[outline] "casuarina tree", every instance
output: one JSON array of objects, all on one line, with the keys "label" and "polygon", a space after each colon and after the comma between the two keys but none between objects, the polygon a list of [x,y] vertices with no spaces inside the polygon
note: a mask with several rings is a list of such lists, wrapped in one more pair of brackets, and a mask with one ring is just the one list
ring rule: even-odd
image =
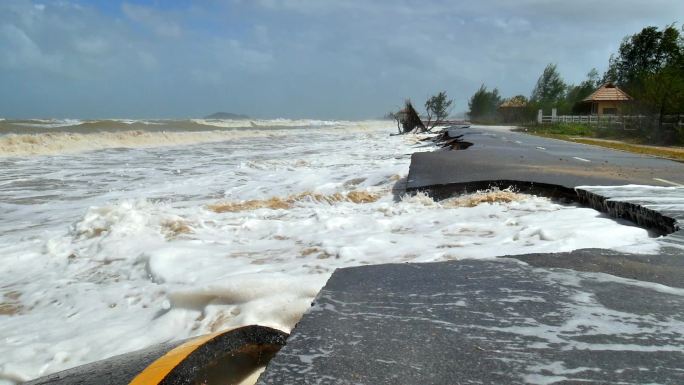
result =
[{"label": "casuarina tree", "polygon": [[557,70],[557,66],[554,64],[548,64],[539,78],[533,91],[530,99],[544,108],[553,107],[555,106],[564,99],[567,87]]},{"label": "casuarina tree", "polygon": [[491,121],[496,119],[497,109],[501,103],[501,98],[497,89],[495,87],[492,91],[488,91],[484,84],[472,96],[468,101],[470,119],[474,121]]},{"label": "casuarina tree", "polygon": [[437,94],[432,96],[425,102],[425,106],[427,117],[427,122],[426,126],[429,131],[446,119],[451,110],[451,106],[454,101],[448,98],[445,90]]},{"label": "casuarina tree", "polygon": [[682,62],[684,55],[684,45],[679,30],[672,25],[660,30],[653,26],[645,27],[638,33],[624,38],[616,56],[611,56],[608,70],[605,75],[605,80],[617,83],[622,87],[628,89],[638,85],[642,78],[653,75],[668,67],[674,66]]},{"label": "casuarina tree", "polygon": [[609,68],[604,77],[608,80],[616,82],[628,92],[635,100],[633,107],[640,114],[654,117],[656,130],[651,133],[656,142],[669,143],[673,134],[665,132],[664,121],[680,114],[684,113],[684,36],[678,29],[671,25],[660,30],[652,26],[644,28],[638,33],[626,37],[621,44],[617,56],[611,56]]}]

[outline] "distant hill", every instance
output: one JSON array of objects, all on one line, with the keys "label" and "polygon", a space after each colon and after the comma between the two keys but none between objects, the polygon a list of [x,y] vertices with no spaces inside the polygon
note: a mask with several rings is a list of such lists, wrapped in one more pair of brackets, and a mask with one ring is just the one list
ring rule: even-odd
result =
[{"label": "distant hill", "polygon": [[206,119],[218,119],[231,120],[250,119],[250,117],[246,115],[237,114],[224,112],[217,112],[212,114],[205,117],[203,118]]}]

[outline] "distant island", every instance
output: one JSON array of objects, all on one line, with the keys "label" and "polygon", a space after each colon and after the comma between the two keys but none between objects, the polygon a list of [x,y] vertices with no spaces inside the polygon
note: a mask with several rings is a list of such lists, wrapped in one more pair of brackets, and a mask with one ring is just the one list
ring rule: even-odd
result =
[{"label": "distant island", "polygon": [[237,114],[224,112],[217,112],[212,114],[205,117],[203,118],[206,119],[218,119],[231,120],[250,119],[250,117],[246,115]]}]

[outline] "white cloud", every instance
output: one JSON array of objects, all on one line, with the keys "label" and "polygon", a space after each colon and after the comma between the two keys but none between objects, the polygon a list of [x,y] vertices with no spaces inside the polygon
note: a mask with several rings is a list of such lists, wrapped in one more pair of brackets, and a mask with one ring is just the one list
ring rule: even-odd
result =
[{"label": "white cloud", "polygon": [[178,37],[181,35],[182,31],[181,27],[168,16],[152,8],[143,6],[124,3],[122,6],[122,10],[128,18],[145,26],[150,29],[159,36],[166,37]]},{"label": "white cloud", "polygon": [[215,86],[223,83],[224,79],[224,76],[221,72],[212,70],[198,68],[190,69],[190,75],[193,80],[197,83],[204,86]]},{"label": "white cloud", "polygon": [[101,37],[96,37],[91,36],[89,37],[80,37],[75,40],[73,44],[76,50],[80,53],[86,55],[91,55],[98,56],[103,55],[109,53],[110,44],[106,40]]},{"label": "white cloud", "polygon": [[142,51],[142,50],[137,52],[138,57],[144,69],[149,70],[153,70],[158,68],[158,61],[155,55],[147,51]]},{"label": "white cloud", "polygon": [[113,22],[102,17],[97,13],[73,3],[65,1],[55,2],[45,8],[26,0],[10,0],[0,3],[0,65],[16,72],[5,76],[20,76],[16,73],[23,73],[27,84],[31,83],[31,78],[40,74],[56,79],[83,79],[96,78],[109,71],[114,71],[130,61],[123,49],[127,44],[125,33]]},{"label": "white cloud", "polygon": [[269,70],[274,62],[273,55],[269,52],[246,47],[239,41],[232,39],[212,39],[207,46],[208,50],[202,56],[200,65],[190,70],[190,75],[197,83],[205,85],[222,85],[236,76],[236,74],[258,74]]},{"label": "white cloud", "polygon": [[255,25],[253,29],[253,32],[257,43],[261,45],[268,45],[271,43],[270,32],[268,27],[264,25]]},{"label": "white cloud", "polygon": [[57,71],[60,63],[60,59],[59,55],[51,55],[44,53],[38,45],[28,36],[24,30],[12,24],[5,24],[0,26],[0,57],[0,62],[6,68],[14,69],[35,68],[51,71]]}]

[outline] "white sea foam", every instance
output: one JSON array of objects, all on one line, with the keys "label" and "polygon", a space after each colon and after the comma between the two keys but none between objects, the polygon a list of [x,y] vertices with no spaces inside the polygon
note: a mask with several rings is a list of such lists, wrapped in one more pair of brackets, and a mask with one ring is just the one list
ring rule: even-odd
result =
[{"label": "white sea foam", "polygon": [[43,128],[55,128],[72,126],[81,124],[83,121],[76,119],[33,119],[26,121],[20,121],[13,123],[20,126]]},{"label": "white sea foam", "polygon": [[0,162],[0,384],[17,382],[165,341],[253,323],[290,330],[336,267],[393,262],[425,262],[537,252],[566,251],[586,247],[623,248],[639,252],[655,251],[659,245],[642,229],[620,224],[590,209],[557,204],[543,198],[506,194],[500,199],[475,197],[436,202],[423,194],[399,199],[413,149],[410,137],[388,137],[392,124],[347,124],[305,129],[269,130],[267,142],[262,134],[237,136],[219,142],[169,147],[114,149],[51,157],[18,157]]}]

